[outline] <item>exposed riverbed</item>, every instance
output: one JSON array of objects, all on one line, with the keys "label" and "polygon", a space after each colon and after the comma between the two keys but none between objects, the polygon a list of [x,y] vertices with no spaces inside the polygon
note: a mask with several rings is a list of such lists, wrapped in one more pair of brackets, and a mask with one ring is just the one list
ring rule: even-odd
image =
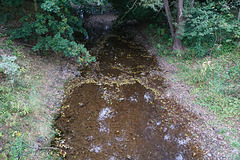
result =
[{"label": "exposed riverbed", "polygon": [[73,80],[66,91],[68,95],[61,112],[61,116],[56,121],[56,126],[62,132],[60,141],[56,141],[56,145],[64,150],[67,154],[67,159],[104,159],[108,160],[121,159],[132,159],[136,160],[155,159],[174,159],[178,160],[187,159],[203,159],[203,151],[198,148],[196,144],[192,143],[192,136],[189,130],[188,126],[190,122],[198,118],[170,99],[163,98],[162,95],[167,87],[164,83],[164,78],[160,76],[161,70],[157,66],[155,58],[148,55],[147,51],[125,34],[106,34],[100,41],[93,51],[96,55],[98,63],[97,64],[82,71],[82,76]]}]

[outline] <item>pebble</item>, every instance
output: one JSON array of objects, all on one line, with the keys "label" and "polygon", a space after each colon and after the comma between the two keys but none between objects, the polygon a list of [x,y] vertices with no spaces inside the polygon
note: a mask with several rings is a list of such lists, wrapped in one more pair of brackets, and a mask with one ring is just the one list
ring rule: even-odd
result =
[{"label": "pebble", "polygon": [[128,155],[125,157],[129,160],[131,160],[131,156],[129,155]]},{"label": "pebble", "polygon": [[222,135],[218,135],[217,138],[219,140],[223,140],[223,139]]}]

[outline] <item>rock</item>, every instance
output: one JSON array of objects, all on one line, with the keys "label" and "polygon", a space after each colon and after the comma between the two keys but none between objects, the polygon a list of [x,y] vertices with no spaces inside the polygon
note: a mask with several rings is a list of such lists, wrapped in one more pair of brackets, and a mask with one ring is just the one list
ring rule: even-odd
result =
[{"label": "rock", "polygon": [[209,152],[207,155],[208,157],[212,157],[212,156]]},{"label": "rock", "polygon": [[127,160],[131,160],[132,159],[130,155],[127,155],[126,158]]},{"label": "rock", "polygon": [[222,135],[218,135],[217,138],[219,140],[223,140],[223,139]]}]

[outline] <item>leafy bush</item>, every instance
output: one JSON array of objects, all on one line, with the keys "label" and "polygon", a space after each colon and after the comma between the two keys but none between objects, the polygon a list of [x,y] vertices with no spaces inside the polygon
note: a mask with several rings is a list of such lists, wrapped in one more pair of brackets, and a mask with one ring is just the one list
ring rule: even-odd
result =
[{"label": "leafy bush", "polygon": [[12,142],[10,149],[10,154],[13,159],[17,159],[26,158],[25,155],[26,157],[26,153],[24,156],[25,150],[29,147],[26,144],[26,143],[22,137],[20,132],[17,132],[16,135],[15,141]]},{"label": "leafy bush", "polygon": [[[86,30],[82,27],[82,21],[81,17],[76,16],[71,12],[72,8],[69,0],[63,0],[59,1],[51,0],[45,0],[40,2],[41,10],[33,14],[27,14],[21,18],[22,26],[18,28],[11,30],[8,32],[11,36],[11,38],[15,39],[19,39],[19,38],[35,43],[35,46],[32,48],[36,51],[52,51],[63,54],[68,57],[77,57],[77,61],[81,64],[87,64],[95,61],[95,58],[91,56],[87,50],[85,49],[84,45],[76,43],[76,42],[73,36],[74,32],[79,32],[86,36],[87,34]],[[6,5],[9,3],[5,3]]]},{"label": "leafy bush", "polygon": [[187,19],[184,29],[183,37],[181,37],[185,39],[185,44],[189,47],[195,50],[196,57],[203,57],[207,55],[211,55],[213,49],[218,45],[218,46],[224,43],[228,43],[228,45],[235,44],[238,48],[240,43],[236,43],[234,40],[240,38],[240,27],[239,22],[231,11],[236,5],[229,4],[225,1],[210,1],[207,3],[198,3],[196,7],[192,7],[184,12]]},{"label": "leafy bush", "polygon": [[14,56],[1,55],[0,67],[0,71],[1,71],[9,77],[11,83],[13,83],[16,78],[16,77],[20,75],[20,73],[19,69],[20,69],[19,65],[15,63],[15,61],[17,58],[18,57]]}]

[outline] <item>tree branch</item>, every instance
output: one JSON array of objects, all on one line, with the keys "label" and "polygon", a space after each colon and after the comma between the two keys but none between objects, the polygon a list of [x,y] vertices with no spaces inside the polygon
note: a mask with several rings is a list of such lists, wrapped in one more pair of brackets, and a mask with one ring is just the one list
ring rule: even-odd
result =
[{"label": "tree branch", "polygon": [[171,12],[170,11],[169,4],[168,0],[164,0],[164,2],[165,10],[168,21],[170,28],[171,33],[173,40],[175,37],[174,28],[172,22]]},{"label": "tree branch", "polygon": [[215,45],[217,41],[217,33],[215,29],[215,39],[212,49],[211,47],[210,56],[210,58],[215,47]]},{"label": "tree branch", "polygon": [[49,150],[47,149],[52,150],[61,150],[63,149],[52,147],[38,147],[37,150],[46,150],[44,149]]},{"label": "tree branch", "polygon": [[191,5],[192,8],[194,5],[195,0],[192,0]]},{"label": "tree branch", "polygon": [[34,7],[36,13],[38,10],[37,4],[37,0],[34,0]]},{"label": "tree branch", "polygon": [[120,19],[118,24],[121,23],[121,22],[129,12],[133,9],[137,2],[137,0],[135,0],[134,4],[131,6],[127,12],[125,12],[124,16]]}]

